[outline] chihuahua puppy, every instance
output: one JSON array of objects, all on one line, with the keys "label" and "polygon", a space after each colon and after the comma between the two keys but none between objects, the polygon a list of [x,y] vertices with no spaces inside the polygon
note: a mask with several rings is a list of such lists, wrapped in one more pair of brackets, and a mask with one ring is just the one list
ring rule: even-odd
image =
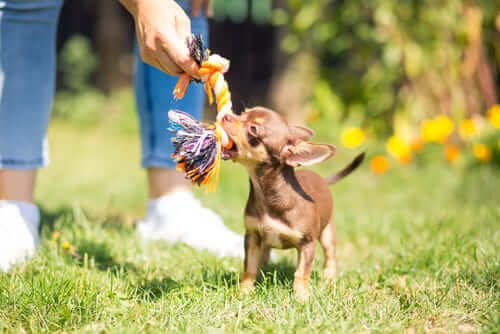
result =
[{"label": "chihuahua puppy", "polygon": [[314,134],[312,130],[299,126],[289,125],[277,112],[261,107],[255,107],[244,112],[239,116],[227,114],[221,120],[222,126],[234,143],[232,149],[224,151],[224,157],[241,163],[248,171],[250,178],[250,190],[244,214],[245,232],[245,250],[244,271],[240,285],[243,292],[252,291],[255,279],[260,267],[268,261],[271,248],[296,248],[298,252],[298,262],[294,277],[293,289],[299,299],[305,299],[309,296],[308,285],[315,252],[315,243],[319,240],[325,255],[323,277],[328,280],[334,279],[336,272],[336,232],[332,217],[333,211],[332,196],[328,187],[349,174],[359,166],[364,158],[364,153],[360,154],[342,171],[325,179],[314,172],[305,170],[295,171],[296,166],[307,166],[322,162],[332,157],[335,153],[335,147],[328,144],[316,144],[309,141]]}]

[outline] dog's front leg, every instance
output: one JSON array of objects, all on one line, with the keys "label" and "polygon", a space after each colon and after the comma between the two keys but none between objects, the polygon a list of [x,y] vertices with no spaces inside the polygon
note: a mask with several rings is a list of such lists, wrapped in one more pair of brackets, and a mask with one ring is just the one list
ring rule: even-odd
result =
[{"label": "dog's front leg", "polygon": [[267,266],[270,260],[270,255],[271,251],[270,247],[267,246],[262,243],[262,248],[260,262],[259,268],[263,268],[263,267]]},{"label": "dog's front leg", "polygon": [[259,269],[260,264],[262,255],[262,241],[260,237],[257,233],[253,232],[247,232],[245,235],[245,250],[244,271],[242,279],[240,285],[242,292],[247,293],[253,291],[254,287],[254,282]]},{"label": "dog's front leg", "polygon": [[311,241],[306,244],[302,245],[298,252],[298,263],[295,275],[293,287],[294,291],[296,295],[299,300],[304,301],[308,299],[309,295],[309,291],[308,287],[315,251],[315,241]]}]

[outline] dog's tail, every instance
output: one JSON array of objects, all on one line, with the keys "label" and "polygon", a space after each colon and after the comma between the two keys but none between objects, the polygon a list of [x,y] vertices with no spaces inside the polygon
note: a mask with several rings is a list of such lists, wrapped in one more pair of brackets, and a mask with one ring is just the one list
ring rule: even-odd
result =
[{"label": "dog's tail", "polygon": [[337,173],[326,178],[326,182],[330,185],[332,185],[336,183],[348,175],[360,166],[360,165],[363,161],[365,157],[365,153],[364,152],[356,156],[356,157],[350,164],[343,169]]}]

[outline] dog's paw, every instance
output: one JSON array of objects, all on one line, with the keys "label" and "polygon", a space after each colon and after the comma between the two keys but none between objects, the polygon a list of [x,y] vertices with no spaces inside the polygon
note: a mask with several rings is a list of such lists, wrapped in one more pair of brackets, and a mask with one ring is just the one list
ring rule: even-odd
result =
[{"label": "dog's paw", "polygon": [[252,293],[255,291],[254,282],[249,280],[243,280],[240,284],[240,290],[242,294],[247,295]]},{"label": "dog's paw", "polygon": [[303,303],[304,302],[308,301],[310,297],[310,294],[307,281],[303,279],[298,279],[296,278],[294,282],[293,287],[295,297],[298,301]]},{"label": "dog's paw", "polygon": [[298,289],[294,290],[294,294],[297,301],[301,303],[303,303],[307,302],[310,298],[310,293],[308,289],[307,288],[305,289]]},{"label": "dog's paw", "polygon": [[332,284],[336,282],[335,281],[337,276],[337,272],[335,267],[331,267],[329,268],[325,268],[323,272],[323,278],[328,284]]}]

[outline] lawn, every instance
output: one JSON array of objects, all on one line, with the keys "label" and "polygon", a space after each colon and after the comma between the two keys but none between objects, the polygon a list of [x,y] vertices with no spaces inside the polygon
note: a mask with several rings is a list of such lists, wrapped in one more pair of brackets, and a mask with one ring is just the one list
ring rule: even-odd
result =
[{"label": "lawn", "polygon": [[[321,281],[321,254],[318,250],[312,282],[312,298],[304,305],[295,300],[291,291],[295,258],[294,251],[282,251],[280,261],[266,268],[253,295],[245,296],[239,293],[238,282],[243,262],[235,259],[219,259],[207,253],[197,252],[184,245],[144,244],[135,235],[133,222],[143,214],[146,195],[144,174],[139,167],[139,145],[134,123],[124,131],[117,119],[108,119],[93,127],[83,127],[60,121],[53,122],[49,131],[52,153],[52,166],[41,171],[36,197],[43,210],[41,249],[32,261],[0,276],[0,332],[168,332],[211,333],[256,332],[260,333],[363,332],[440,332],[500,332],[499,256],[500,176],[491,166],[461,170],[438,163],[394,169],[380,177],[372,175],[366,163],[360,170],[334,187],[338,236],[338,255],[339,277],[334,287],[328,287]],[[198,193],[204,203],[222,215],[233,230],[243,233],[242,215],[248,184],[244,169],[234,164],[225,162],[218,191],[213,194]],[[325,175],[342,167],[356,152],[339,149],[338,156],[318,168]]]}]

